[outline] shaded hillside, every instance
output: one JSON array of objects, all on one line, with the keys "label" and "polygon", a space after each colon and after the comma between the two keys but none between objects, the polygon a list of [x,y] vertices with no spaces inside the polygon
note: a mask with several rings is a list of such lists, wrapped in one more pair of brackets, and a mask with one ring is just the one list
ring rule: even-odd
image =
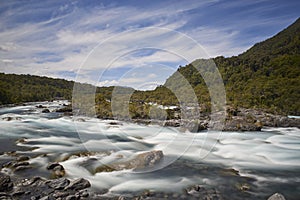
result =
[{"label": "shaded hillside", "polygon": [[[226,88],[227,99],[228,103],[237,106],[252,108],[265,108],[274,112],[284,112],[290,114],[300,115],[300,50],[300,18],[295,23],[273,37],[265,41],[256,44],[246,52],[238,56],[234,56],[229,58],[219,57],[213,59],[221,74]],[[181,67],[176,71],[185,77],[195,89],[195,91],[201,104],[209,104],[209,94],[205,83],[196,68],[200,69],[206,66],[203,64],[204,60],[198,60],[184,67]],[[166,81],[165,86],[175,85],[179,83],[175,73]]]},{"label": "shaded hillside", "polygon": [[71,99],[73,86],[74,82],[72,81],[68,81],[61,79],[55,79],[46,77],[42,77],[29,75],[22,75],[8,74],[0,73],[0,104],[6,104],[26,102],[35,101],[39,101],[52,100],[56,98]]}]

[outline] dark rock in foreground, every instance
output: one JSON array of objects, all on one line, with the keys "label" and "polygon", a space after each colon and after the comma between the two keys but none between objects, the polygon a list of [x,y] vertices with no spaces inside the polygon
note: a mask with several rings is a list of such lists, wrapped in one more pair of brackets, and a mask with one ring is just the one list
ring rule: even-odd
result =
[{"label": "dark rock in foreground", "polygon": [[4,192],[12,190],[13,186],[13,183],[11,181],[10,176],[0,173],[0,192]]},{"label": "dark rock in foreground", "polygon": [[39,177],[35,177],[28,179],[19,180],[14,183],[12,183],[8,175],[0,174],[0,199],[21,199],[19,200],[35,199],[52,200],[61,198],[62,199],[74,199],[78,200],[83,199],[89,199],[89,193],[86,189],[91,186],[88,180],[82,178],[71,181],[67,179],[63,178],[51,180],[47,180],[43,178]]},{"label": "dark rock in foreground", "polygon": [[282,194],[278,193],[276,193],[274,194],[267,199],[269,200],[285,200],[285,198]]}]

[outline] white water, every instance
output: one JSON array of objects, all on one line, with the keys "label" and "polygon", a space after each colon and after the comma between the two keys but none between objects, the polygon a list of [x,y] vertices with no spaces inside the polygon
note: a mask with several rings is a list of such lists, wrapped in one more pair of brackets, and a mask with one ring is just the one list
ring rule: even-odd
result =
[{"label": "white water", "polygon": [[[216,178],[198,175],[194,177],[193,172],[188,173],[186,168],[168,171],[168,166],[173,163],[180,157],[185,160],[189,160],[193,163],[204,163],[208,165],[221,166],[225,168],[233,168],[239,170],[240,174],[255,178],[259,183],[267,180],[276,182],[294,181],[299,182],[300,176],[275,177],[271,180],[261,173],[256,174],[256,170],[291,170],[300,169],[300,130],[296,128],[271,128],[265,129],[261,132],[247,132],[243,133],[231,132],[219,132],[183,133],[174,128],[140,125],[118,121],[119,125],[109,125],[110,121],[84,117],[80,119],[69,117],[62,117],[55,113],[41,113],[41,109],[34,108],[37,104],[0,109],[0,138],[8,138],[27,138],[24,146],[38,147],[32,152],[36,155],[48,154],[45,156],[39,156],[31,159],[30,163],[40,166],[40,171],[46,172],[45,166],[51,161],[58,160],[65,167],[68,178],[84,177],[91,181],[93,188],[108,188],[110,193],[118,193],[124,191],[138,191],[146,189],[178,191],[192,184],[216,184]],[[152,169],[142,173],[138,173],[132,170],[127,170],[92,174],[85,165],[91,158],[96,158],[97,162],[89,166],[117,161],[121,158],[129,158],[142,152],[152,151],[153,150],[162,150],[164,154],[164,161]],[[72,156],[67,160],[63,159],[74,152],[88,151],[98,152],[84,157]],[[61,106],[62,102],[48,103],[41,103],[46,106],[52,111]],[[13,117],[12,121],[4,121],[5,117]],[[167,171],[163,177],[160,173],[163,168]]]}]

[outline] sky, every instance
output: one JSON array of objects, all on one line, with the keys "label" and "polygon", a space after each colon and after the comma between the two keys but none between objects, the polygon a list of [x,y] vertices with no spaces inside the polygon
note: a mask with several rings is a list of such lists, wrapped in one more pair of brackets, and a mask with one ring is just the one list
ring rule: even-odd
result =
[{"label": "sky", "polygon": [[264,40],[274,35],[295,21],[299,16],[300,0],[255,0],[251,1],[243,0],[153,0],[149,1],[131,0],[100,0],[96,1],[88,0],[75,1],[65,0],[49,0],[41,1],[37,0],[17,1],[0,0],[0,72],[22,74],[28,74],[53,77],[89,83],[100,86],[118,85],[129,86],[141,90],[152,89],[161,84],[181,65],[183,66],[199,58],[209,58],[221,55],[227,57],[237,55],[247,50],[256,43]]}]

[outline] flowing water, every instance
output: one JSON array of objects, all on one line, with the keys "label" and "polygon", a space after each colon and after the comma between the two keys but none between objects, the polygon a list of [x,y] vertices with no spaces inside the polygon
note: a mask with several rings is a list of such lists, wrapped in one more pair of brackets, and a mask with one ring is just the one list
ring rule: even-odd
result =
[{"label": "flowing water", "polygon": [[[225,199],[264,199],[276,192],[280,192],[288,199],[299,199],[300,195],[300,130],[296,128],[267,128],[260,132],[226,132],[210,131],[198,133],[181,132],[178,128],[163,127],[152,125],[142,125],[125,122],[98,119],[94,118],[65,116],[61,113],[51,112],[64,106],[65,101],[31,103],[21,106],[0,108],[0,160],[2,164],[12,159],[13,155],[6,152],[17,151],[17,154],[31,156],[30,163],[35,168],[16,173],[2,167],[2,172],[21,177],[31,177],[37,175],[49,178],[49,171],[45,168],[49,162],[59,161],[66,171],[66,177],[71,178],[84,177],[92,183],[92,189],[96,191],[108,191],[106,195],[133,193],[149,190],[178,193],[193,185],[199,185],[210,188],[216,188]],[[160,149],[165,157],[153,167],[140,170],[126,169],[118,171],[102,172],[96,173],[97,166],[111,163],[128,158],[132,158],[141,153]],[[49,109],[51,113],[42,113],[43,108],[37,108],[36,105],[43,105]],[[244,191],[239,187],[246,184],[248,188]],[[238,170],[238,176],[230,169]]]}]

